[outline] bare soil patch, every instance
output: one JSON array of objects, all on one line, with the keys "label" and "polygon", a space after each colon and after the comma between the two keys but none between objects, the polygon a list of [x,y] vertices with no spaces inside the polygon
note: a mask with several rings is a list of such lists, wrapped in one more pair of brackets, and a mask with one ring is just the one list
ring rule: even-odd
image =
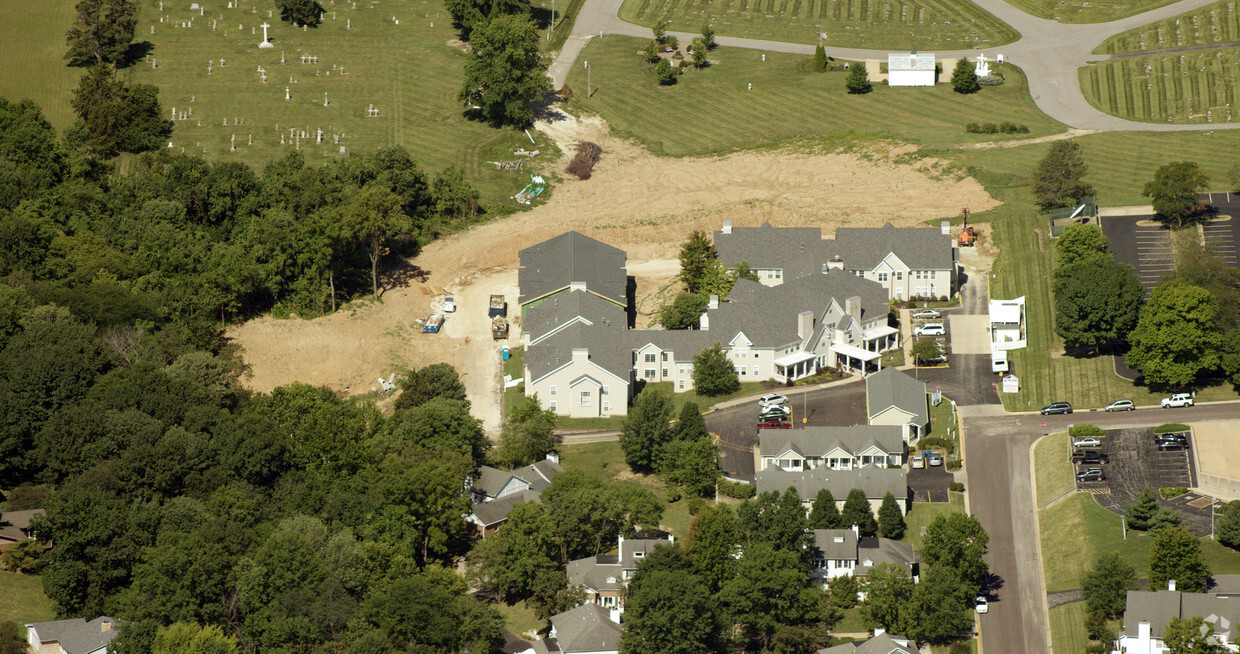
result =
[{"label": "bare soil patch", "polygon": [[[314,320],[276,320],[265,316],[229,330],[229,336],[242,346],[253,373],[244,382],[259,392],[296,381],[364,394],[396,368],[452,362],[464,376],[474,408],[491,434],[498,430],[500,410],[500,342],[491,341],[485,301],[490,293],[506,293],[512,317],[516,318],[516,271],[519,250],[572,229],[628,251],[629,273],[636,278],[639,310],[651,312],[658,302],[642,299],[664,291],[677,273],[680,242],[694,229],[713,231],[726,219],[737,225],[819,226],[830,236],[837,226],[921,226],[928,220],[955,216],[963,205],[979,212],[998,205],[973,178],[947,179],[935,172],[940,162],[923,160],[914,165],[897,164],[884,157],[848,153],[816,154],[775,150],[696,158],[659,158],[624,140],[610,136],[603,120],[565,117],[538,126],[557,140],[565,153],[583,139],[600,144],[604,153],[589,181],[561,180],[547,204],[432,243],[412,261],[426,276],[385,292],[381,302],[357,302],[335,314]],[[455,296],[460,310],[449,315],[442,334],[422,334],[414,320],[428,315],[439,290]],[[514,323],[510,344],[519,343],[520,325]]]}]

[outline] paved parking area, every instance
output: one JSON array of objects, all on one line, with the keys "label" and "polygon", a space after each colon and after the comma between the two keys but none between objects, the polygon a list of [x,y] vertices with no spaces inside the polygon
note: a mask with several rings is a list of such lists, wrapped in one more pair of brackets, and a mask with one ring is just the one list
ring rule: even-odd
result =
[{"label": "paved parking area", "polygon": [[1208,242],[1213,241],[1216,253],[1221,256],[1228,265],[1240,269],[1240,257],[1237,250],[1237,244],[1240,240],[1237,233],[1240,229],[1240,212],[1234,215],[1221,216],[1202,225],[1202,229]]},{"label": "paved parking area", "polygon": [[949,502],[949,485],[954,480],[952,473],[948,472],[944,466],[928,466],[922,469],[910,469],[907,478],[907,483],[913,494],[914,501],[921,502]]},{"label": "paved parking area", "polygon": [[1138,224],[1143,221],[1155,221],[1154,215],[1142,215],[1138,216],[1105,216],[1100,218],[1101,227],[1117,260],[1133,265],[1146,292],[1147,298],[1150,292],[1161,280],[1165,273],[1173,269],[1173,255],[1170,238],[1170,231],[1158,224]]},{"label": "paved parking area", "polygon": [[[1192,487],[1196,485],[1192,458],[1194,453],[1191,437],[1188,450],[1162,452],[1157,449],[1152,428],[1108,430],[1101,449],[1109,455],[1110,463],[1101,465],[1107,476],[1106,482],[1077,483],[1080,489],[1093,493],[1101,506],[1122,516],[1127,505],[1133,502],[1146,487],[1157,489],[1165,487]],[[1210,508],[1202,502],[1195,502],[1201,497],[1193,492],[1169,501],[1159,498],[1160,504],[1179,511],[1186,526],[1199,535],[1210,534]],[[1077,465],[1077,470],[1095,466]]]}]

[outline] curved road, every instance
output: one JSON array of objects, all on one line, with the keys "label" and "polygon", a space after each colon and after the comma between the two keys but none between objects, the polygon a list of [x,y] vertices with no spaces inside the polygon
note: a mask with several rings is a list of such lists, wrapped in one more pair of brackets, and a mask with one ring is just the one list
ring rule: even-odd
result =
[{"label": "curved road", "polygon": [[[1204,124],[1161,124],[1130,121],[1103,113],[1086,102],[1079,88],[1077,69],[1089,62],[1110,59],[1111,55],[1092,55],[1091,51],[1110,36],[1211,4],[1214,0],[1186,0],[1116,21],[1092,24],[1067,24],[1031,16],[1002,0],[973,0],[982,8],[1009,25],[1022,36],[1015,42],[989,51],[1004,54],[1007,60],[1021,67],[1028,77],[1030,91],[1036,105],[1051,118],[1071,127],[1086,130],[1163,131],[1196,131],[1240,128],[1240,123]],[[562,86],[582,49],[589,38],[611,34],[650,38],[650,29],[622,21],[617,14],[623,0],[585,0],[570,35],[548,71],[557,87]],[[796,54],[813,55],[814,45],[719,36],[715,39],[720,45]],[[888,51],[827,47],[828,55],[848,59],[885,58]],[[978,50],[935,51],[941,57],[977,56]],[[698,35],[683,33],[673,33],[683,42]]]}]

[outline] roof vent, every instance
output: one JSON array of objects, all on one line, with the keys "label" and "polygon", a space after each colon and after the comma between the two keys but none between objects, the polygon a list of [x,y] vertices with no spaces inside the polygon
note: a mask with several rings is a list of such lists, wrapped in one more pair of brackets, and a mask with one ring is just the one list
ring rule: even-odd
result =
[{"label": "roof vent", "polygon": [[722,224],[721,234],[730,235],[732,232],[732,222],[729,220],[725,220]]}]

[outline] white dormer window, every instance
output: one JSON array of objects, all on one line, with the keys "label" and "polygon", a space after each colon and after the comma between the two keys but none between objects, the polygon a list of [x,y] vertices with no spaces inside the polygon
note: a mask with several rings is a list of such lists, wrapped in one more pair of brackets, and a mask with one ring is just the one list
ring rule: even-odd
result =
[{"label": "white dormer window", "polygon": [[643,558],[644,556],[644,552],[642,552],[638,551],[633,553],[634,558]]},{"label": "white dormer window", "polygon": [[843,543],[845,539],[844,538],[843,536],[836,536],[832,538],[835,543]]}]

